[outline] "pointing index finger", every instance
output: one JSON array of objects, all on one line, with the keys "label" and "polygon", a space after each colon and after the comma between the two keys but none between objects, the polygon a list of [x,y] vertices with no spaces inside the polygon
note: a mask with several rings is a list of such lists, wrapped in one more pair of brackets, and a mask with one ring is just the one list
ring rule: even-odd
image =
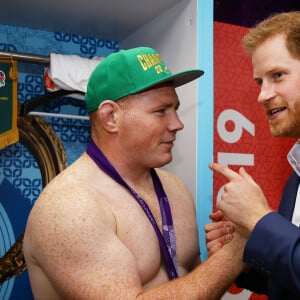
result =
[{"label": "pointing index finger", "polygon": [[213,171],[218,173],[222,175],[227,179],[230,181],[236,178],[240,177],[240,175],[234,171],[227,167],[219,164],[217,163],[211,163],[210,165],[209,163],[209,168]]}]

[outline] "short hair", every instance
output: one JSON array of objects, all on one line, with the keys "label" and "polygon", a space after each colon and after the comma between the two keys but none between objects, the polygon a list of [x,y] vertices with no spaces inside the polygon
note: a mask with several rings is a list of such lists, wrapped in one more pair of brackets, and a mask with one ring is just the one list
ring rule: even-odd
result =
[{"label": "short hair", "polygon": [[246,52],[252,54],[255,49],[265,41],[269,38],[273,36],[283,34],[286,38],[286,46],[291,55],[296,58],[300,60],[300,11],[294,11],[290,12],[278,13],[270,16],[266,19],[262,21],[252,28],[244,37],[242,41],[243,46]]}]

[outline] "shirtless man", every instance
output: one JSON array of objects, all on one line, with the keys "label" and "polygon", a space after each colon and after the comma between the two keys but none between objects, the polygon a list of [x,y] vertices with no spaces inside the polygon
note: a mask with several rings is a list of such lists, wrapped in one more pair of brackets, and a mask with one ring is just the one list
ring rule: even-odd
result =
[{"label": "shirtless man", "polygon": [[[111,54],[97,66],[90,78],[86,96],[86,104],[90,114],[92,142],[82,156],[47,185],[31,211],[24,236],[24,252],[34,298],[47,300],[64,299],[126,299],[219,299],[242,270],[240,263],[244,242],[237,230],[228,236],[233,240],[200,265],[198,234],[194,201],[184,184],[174,174],[158,169],[172,160],[172,150],[177,131],[184,128],[177,114],[179,101],[175,88],[197,78],[204,73],[199,70],[192,70],[172,75],[154,49],[141,47]],[[163,223],[171,237],[162,243],[168,247],[175,246],[173,231],[176,235],[176,253],[166,254],[158,239]],[[155,232],[153,222],[158,225],[159,233]],[[169,215],[167,224],[162,215]],[[161,214],[161,202],[165,213]],[[167,202],[172,212],[168,213]],[[156,191],[161,181],[161,189]]]}]

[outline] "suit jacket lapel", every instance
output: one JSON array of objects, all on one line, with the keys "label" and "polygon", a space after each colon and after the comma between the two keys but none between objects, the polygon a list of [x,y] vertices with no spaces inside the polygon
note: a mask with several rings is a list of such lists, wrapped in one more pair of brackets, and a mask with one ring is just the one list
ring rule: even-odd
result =
[{"label": "suit jacket lapel", "polygon": [[288,179],[288,180],[284,188],[278,211],[280,214],[290,220],[292,219],[293,212],[294,210],[297,193],[298,187],[300,182],[300,178],[298,176],[295,172],[293,172]]}]

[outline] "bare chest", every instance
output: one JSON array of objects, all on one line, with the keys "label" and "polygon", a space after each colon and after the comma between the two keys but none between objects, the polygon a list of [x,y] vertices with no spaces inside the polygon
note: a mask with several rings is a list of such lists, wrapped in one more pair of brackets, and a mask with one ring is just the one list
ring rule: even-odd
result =
[{"label": "bare chest", "polygon": [[[168,280],[164,262],[161,254],[158,237],[147,214],[137,200],[130,196],[127,196],[118,201],[118,205],[114,205],[114,212],[117,223],[117,234],[119,238],[133,255],[136,259],[137,264],[141,280],[143,284],[148,284],[154,281],[160,283]],[[171,206],[171,210],[174,224],[176,238],[178,267],[184,274],[188,269],[199,253],[196,224],[192,216],[183,216],[176,206]],[[143,199],[147,201],[147,206],[161,232],[162,225],[161,210],[156,195],[150,195],[151,199],[144,197]]]}]

